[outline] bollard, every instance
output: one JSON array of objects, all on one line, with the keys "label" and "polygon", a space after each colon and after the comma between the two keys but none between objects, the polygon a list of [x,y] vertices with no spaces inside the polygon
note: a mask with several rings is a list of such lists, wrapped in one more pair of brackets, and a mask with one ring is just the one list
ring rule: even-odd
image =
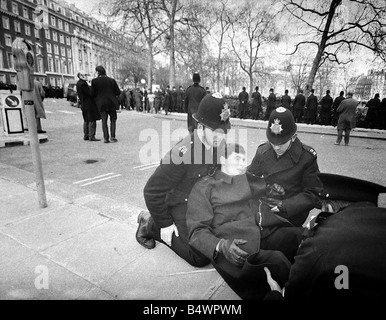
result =
[{"label": "bollard", "polygon": [[46,198],[43,174],[41,158],[40,153],[38,136],[35,116],[34,101],[34,88],[33,75],[34,59],[32,47],[29,43],[22,38],[17,37],[12,44],[12,52],[18,77],[19,87],[22,92],[22,99],[26,113],[30,139],[30,143],[35,176],[38,195],[39,206],[43,208],[47,207],[47,202]]}]

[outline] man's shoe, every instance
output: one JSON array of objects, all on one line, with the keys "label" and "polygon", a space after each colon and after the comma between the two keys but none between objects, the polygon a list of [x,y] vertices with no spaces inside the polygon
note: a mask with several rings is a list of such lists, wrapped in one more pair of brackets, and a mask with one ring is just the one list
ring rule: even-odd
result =
[{"label": "man's shoe", "polygon": [[119,141],[115,138],[112,138],[110,139],[112,143],[118,142]]},{"label": "man's shoe", "polygon": [[38,130],[38,133],[42,134],[47,132],[43,130]]},{"label": "man's shoe", "polygon": [[334,145],[340,145],[340,143],[336,142],[335,141]]},{"label": "man's shoe", "polygon": [[88,138],[90,137],[86,136],[82,139],[86,141],[90,139]]},{"label": "man's shoe", "polygon": [[155,240],[149,235],[148,228],[150,216],[150,213],[146,211],[141,211],[141,212],[138,216],[137,221],[139,224],[136,234],[136,239],[139,244],[148,249],[153,249],[156,245]]},{"label": "man's shoe", "polygon": [[111,141],[107,140],[104,140],[104,143],[109,143]]},{"label": "man's shoe", "polygon": [[89,141],[101,141],[101,139],[98,139],[94,137],[95,138],[90,138]]}]

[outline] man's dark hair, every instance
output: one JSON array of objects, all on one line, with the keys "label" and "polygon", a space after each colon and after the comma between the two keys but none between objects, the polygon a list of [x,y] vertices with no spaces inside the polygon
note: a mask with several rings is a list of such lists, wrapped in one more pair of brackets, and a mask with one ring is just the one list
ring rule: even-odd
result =
[{"label": "man's dark hair", "polygon": [[343,96],[344,95],[344,91],[341,91],[340,94],[340,96]]},{"label": "man's dark hair", "polygon": [[242,90],[245,91],[246,89],[246,87],[242,87]]},{"label": "man's dark hair", "polygon": [[257,86],[256,85],[255,90],[258,91],[259,87]]},{"label": "man's dark hair", "polygon": [[102,66],[98,66],[95,68],[96,72],[98,72],[99,75],[106,75],[106,71],[104,67]]},{"label": "man's dark hair", "polygon": [[327,94],[329,95],[330,94],[330,90],[327,90],[326,93]]},{"label": "man's dark hair", "polygon": [[285,94],[289,94],[287,93],[289,92],[287,88],[285,91]]}]

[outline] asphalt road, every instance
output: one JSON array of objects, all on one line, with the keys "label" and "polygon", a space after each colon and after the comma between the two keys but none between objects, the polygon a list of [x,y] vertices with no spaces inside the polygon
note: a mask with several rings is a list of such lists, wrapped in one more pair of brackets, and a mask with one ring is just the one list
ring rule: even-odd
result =
[{"label": "asphalt road", "polygon": [[[182,121],[157,118],[153,115],[123,110],[118,114],[117,135],[118,143],[108,143],[83,141],[82,125],[83,121],[80,109],[72,106],[64,99],[48,99],[44,101],[48,119],[42,121],[43,130],[47,130],[48,142],[39,144],[43,165],[44,180],[52,180],[86,189],[96,193],[145,208],[143,197],[143,187],[164,153],[182,136],[186,133],[186,123]],[[375,182],[386,186],[385,140],[352,138],[349,147],[334,145],[336,136],[300,133],[299,137],[303,143],[311,146],[317,151],[320,171],[350,176]],[[33,167],[30,146],[19,145],[0,149],[0,161],[18,168],[33,172]],[[242,144],[247,146],[248,163],[250,163],[259,144],[265,142],[265,131],[260,129],[235,127],[231,134],[236,136]],[[379,206],[386,207],[386,193],[380,196]],[[101,121],[97,122],[97,138],[102,138]]]}]

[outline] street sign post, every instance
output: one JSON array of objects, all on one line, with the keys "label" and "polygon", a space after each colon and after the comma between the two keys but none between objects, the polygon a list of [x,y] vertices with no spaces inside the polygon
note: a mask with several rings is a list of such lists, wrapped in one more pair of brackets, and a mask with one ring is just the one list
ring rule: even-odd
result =
[{"label": "street sign post", "polygon": [[22,92],[22,100],[25,107],[29,131],[31,149],[37,188],[39,202],[39,206],[42,208],[47,207],[47,202],[46,198],[43,174],[39,145],[34,105],[34,82],[33,78],[34,70],[34,57],[32,47],[25,39],[17,37],[12,44],[12,53],[13,55],[15,68],[17,72],[18,82],[18,87]]}]

